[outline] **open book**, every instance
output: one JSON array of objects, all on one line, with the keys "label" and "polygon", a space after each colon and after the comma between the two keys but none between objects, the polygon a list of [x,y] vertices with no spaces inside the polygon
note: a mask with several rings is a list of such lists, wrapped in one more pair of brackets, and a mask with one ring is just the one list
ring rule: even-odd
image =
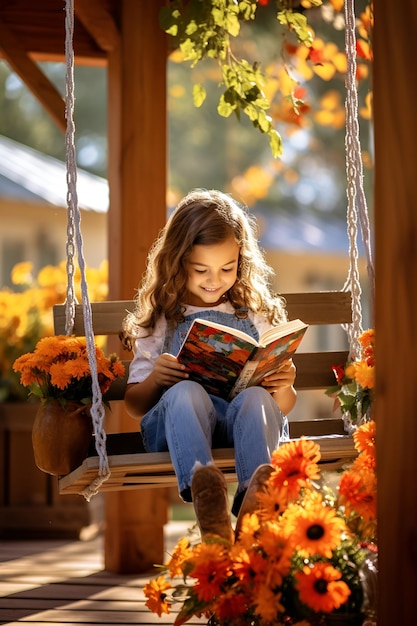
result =
[{"label": "open book", "polygon": [[259,384],[262,379],[278,369],[282,362],[292,357],[300,344],[308,325],[297,319],[272,328],[261,336],[259,342],[243,332],[224,325],[197,318],[190,328],[177,356],[179,361],[185,365],[190,375],[190,379],[200,383],[211,394],[230,399],[247,387]]}]

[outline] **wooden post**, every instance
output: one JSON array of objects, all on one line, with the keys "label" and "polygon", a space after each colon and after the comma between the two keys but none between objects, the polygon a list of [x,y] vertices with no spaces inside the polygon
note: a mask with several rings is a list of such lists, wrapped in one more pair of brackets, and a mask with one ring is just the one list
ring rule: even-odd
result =
[{"label": "wooden post", "polygon": [[[109,237],[110,299],[132,299],[143,272],[149,247],[166,220],[166,38],[158,22],[158,13],[165,0],[122,0],[119,19],[121,31],[120,48],[110,51],[108,63],[109,175],[110,192]],[[106,496],[105,568],[116,573],[132,573],[150,570],[154,563],[162,563],[164,547],[163,527],[167,519],[167,493],[165,489],[117,492]],[[124,410],[122,404],[113,410],[107,431],[131,431],[137,426]]]},{"label": "wooden post", "polygon": [[417,560],[417,491],[415,480],[417,473],[417,386],[416,382],[417,314],[417,210],[416,187],[417,137],[414,33],[417,26],[417,4],[412,0],[405,0],[398,5],[390,0],[378,0],[374,5],[375,15],[374,54],[375,163],[376,287],[376,342],[377,388],[376,416],[377,424],[379,559],[379,593],[378,626],[416,623]]}]

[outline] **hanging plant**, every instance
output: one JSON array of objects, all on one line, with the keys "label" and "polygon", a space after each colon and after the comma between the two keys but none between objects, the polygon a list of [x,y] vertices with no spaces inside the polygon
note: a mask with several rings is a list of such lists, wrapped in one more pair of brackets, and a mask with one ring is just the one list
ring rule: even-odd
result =
[{"label": "hanging plant", "polygon": [[[160,25],[173,39],[173,47],[179,51],[180,61],[190,63],[191,69],[204,59],[212,59],[218,62],[220,69],[220,86],[223,90],[220,96],[217,109],[220,116],[227,117],[234,113],[238,119],[244,114],[260,132],[268,136],[272,155],[276,158],[282,155],[282,139],[274,125],[277,119],[294,122],[310,109],[304,101],[305,92],[301,87],[299,62],[308,62],[324,80],[329,80],[328,71],[340,71],[342,65],[339,57],[332,62],[335,50],[328,59],[322,40],[316,40],[314,31],[305,14],[305,10],[323,5],[323,0],[206,0],[173,0],[160,11]],[[283,58],[283,73],[274,80],[279,84],[271,92],[270,77],[258,61],[251,62],[235,53],[233,46],[241,32],[241,24],[255,22],[258,6],[269,4],[277,6],[276,19],[283,35],[281,39],[281,54]],[[368,38],[372,22],[372,9],[359,17],[363,36],[357,53],[364,58],[363,50],[369,50]],[[193,100],[196,107],[201,107],[206,98],[206,89],[200,81],[193,86]],[[328,4],[335,17],[343,8],[343,0],[330,0]],[[273,101],[276,90],[282,92],[282,103],[278,111],[274,110]],[[290,56],[294,58],[294,71],[285,59]],[[372,60],[369,53],[367,59]]]},{"label": "hanging plant", "polygon": [[[208,1],[192,0],[186,2],[175,0],[161,10],[161,24],[165,31],[173,37],[183,56],[184,61],[189,61],[192,67],[205,58],[217,59],[220,63],[222,80],[224,91],[220,98],[217,110],[221,116],[228,117],[234,112],[239,120],[241,113],[245,114],[256,128],[269,136],[269,141],[273,157],[279,157],[282,152],[282,142],[280,136],[273,126],[272,118],[268,113],[271,104],[264,92],[266,76],[257,63],[250,64],[247,60],[237,58],[232,51],[231,40],[239,35],[241,22],[248,22],[255,19],[258,0],[212,0]],[[291,3],[284,0],[278,0],[277,21],[295,33],[300,43],[310,47],[313,42],[313,35],[303,14],[295,11],[290,7]],[[202,84],[195,84],[193,92],[194,105],[201,106],[206,97],[206,93]],[[320,6],[323,0],[313,0],[314,6]]]}]

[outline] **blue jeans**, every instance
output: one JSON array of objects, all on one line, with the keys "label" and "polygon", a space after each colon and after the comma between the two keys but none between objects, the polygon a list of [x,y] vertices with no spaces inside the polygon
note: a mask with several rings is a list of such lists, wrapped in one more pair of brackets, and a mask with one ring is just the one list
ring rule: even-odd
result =
[{"label": "blue jeans", "polygon": [[187,380],[175,384],[164,393],[159,401],[142,419],[141,428],[144,444],[147,451],[152,452],[169,451],[177,478],[180,494],[184,500],[191,501],[190,490],[193,468],[198,460],[203,466],[213,461],[211,449],[217,447],[234,447],[236,468],[238,482],[237,495],[245,490],[253,473],[259,465],[269,462],[272,451],[277,448],[280,442],[288,439],[288,420],[280,411],[269,393],[261,387],[250,387],[240,393],[230,402],[208,394],[199,383]]}]

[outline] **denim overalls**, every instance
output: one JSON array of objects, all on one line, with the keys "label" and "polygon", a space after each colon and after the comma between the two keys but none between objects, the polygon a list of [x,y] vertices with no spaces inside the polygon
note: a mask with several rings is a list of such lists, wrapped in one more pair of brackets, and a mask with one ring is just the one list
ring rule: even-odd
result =
[{"label": "denim overalls", "polygon": [[[269,462],[271,453],[284,440],[288,439],[288,421],[278,408],[270,394],[263,387],[251,387],[241,392],[230,402],[209,394],[196,382],[184,380],[167,389],[158,402],[142,419],[141,430],[146,450],[150,452],[169,451],[178,482],[180,494],[185,501],[191,501],[190,488],[194,465],[198,460],[203,466],[213,461],[211,450],[216,447],[234,447],[238,484],[237,495],[246,488],[253,473],[259,465]],[[192,322],[198,317],[239,329],[258,339],[259,333],[245,311],[229,314],[212,308],[186,316],[171,333],[167,330],[162,351],[176,355]]]}]

